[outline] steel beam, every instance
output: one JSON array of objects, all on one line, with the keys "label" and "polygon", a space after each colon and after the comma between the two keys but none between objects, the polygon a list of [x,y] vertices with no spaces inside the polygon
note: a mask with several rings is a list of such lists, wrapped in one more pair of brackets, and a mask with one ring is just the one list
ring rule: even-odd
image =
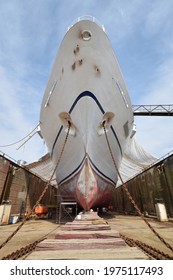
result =
[{"label": "steel beam", "polygon": [[173,105],[132,105],[134,114],[134,116],[173,116]]}]

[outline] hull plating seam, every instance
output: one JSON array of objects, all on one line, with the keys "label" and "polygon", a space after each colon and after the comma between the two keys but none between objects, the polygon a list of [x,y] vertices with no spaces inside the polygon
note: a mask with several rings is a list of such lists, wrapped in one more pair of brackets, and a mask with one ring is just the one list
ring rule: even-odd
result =
[{"label": "hull plating seam", "polygon": [[100,175],[100,176],[105,178],[107,182],[108,179],[111,183],[112,184],[115,186],[116,186],[116,183],[111,179],[99,170],[95,164],[93,162],[89,156],[89,160],[92,165],[94,168],[94,169],[98,170],[97,171]]},{"label": "hull plating seam", "polygon": [[[81,93],[76,99],[71,107],[69,111],[69,114],[71,114],[71,113],[80,99],[87,96],[92,98],[96,103],[102,113],[104,114],[105,112],[103,108],[98,100],[94,94],[89,91],[85,91]],[[55,140],[52,148],[51,157],[52,157],[55,146],[58,139],[61,133],[63,126],[61,126],[59,130]],[[119,140],[113,127],[111,125],[110,127],[113,133],[115,138],[116,138],[121,154],[122,157],[122,150]]]},{"label": "hull plating seam", "polygon": [[79,172],[83,165],[86,157],[84,157],[82,161],[76,169],[72,172],[65,178],[58,183],[59,186],[63,184],[63,183],[69,179],[71,179],[69,178],[75,176],[73,175]]},{"label": "hull plating seam", "polygon": [[[82,161],[76,169],[70,174],[65,178],[58,183],[59,187],[60,186],[65,182],[72,177],[77,173],[79,172],[83,165],[86,158],[86,156],[85,156]],[[99,175],[100,173],[100,176],[105,178],[106,181],[111,181],[109,182],[115,186],[116,186],[116,183],[103,173],[98,169],[89,156],[88,157],[88,158],[91,164],[94,167],[95,171],[96,169]]]}]

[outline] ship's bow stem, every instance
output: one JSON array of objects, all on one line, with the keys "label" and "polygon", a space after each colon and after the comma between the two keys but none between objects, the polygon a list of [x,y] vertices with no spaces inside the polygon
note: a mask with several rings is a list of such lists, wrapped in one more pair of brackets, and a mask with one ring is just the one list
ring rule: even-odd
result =
[{"label": "ship's bow stem", "polygon": [[80,204],[84,209],[85,211],[89,211],[95,203],[97,199],[98,195],[98,187],[96,179],[92,170],[89,164],[87,156],[86,157],[85,163],[82,169],[79,177],[77,182],[76,191],[76,195],[78,200]]}]

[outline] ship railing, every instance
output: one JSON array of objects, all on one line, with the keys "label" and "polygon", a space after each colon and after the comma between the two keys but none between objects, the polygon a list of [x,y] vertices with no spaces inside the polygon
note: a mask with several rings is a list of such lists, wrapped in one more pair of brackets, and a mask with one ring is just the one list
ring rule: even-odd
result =
[{"label": "ship railing", "polygon": [[77,24],[76,23],[81,21],[84,20],[88,20],[94,22],[99,26],[101,27],[104,32],[105,32],[105,28],[104,25],[99,22],[95,17],[89,15],[86,15],[78,17],[70,26],[69,26],[67,31],[70,31],[68,30],[75,25],[73,24]]}]

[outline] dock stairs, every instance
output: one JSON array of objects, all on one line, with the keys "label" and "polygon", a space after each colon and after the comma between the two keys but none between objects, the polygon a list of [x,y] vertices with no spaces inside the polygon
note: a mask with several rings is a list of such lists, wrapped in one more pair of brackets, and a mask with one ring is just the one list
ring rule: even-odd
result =
[{"label": "dock stairs", "polygon": [[76,216],[76,218],[72,221],[60,226],[55,234],[48,239],[46,239],[39,243],[36,248],[27,258],[29,260],[51,260],[99,260],[103,259],[108,260],[119,260],[148,259],[146,255],[136,247],[132,247],[128,246],[117,231],[111,229],[111,228],[107,221],[97,215],[97,212],[82,213]]}]

